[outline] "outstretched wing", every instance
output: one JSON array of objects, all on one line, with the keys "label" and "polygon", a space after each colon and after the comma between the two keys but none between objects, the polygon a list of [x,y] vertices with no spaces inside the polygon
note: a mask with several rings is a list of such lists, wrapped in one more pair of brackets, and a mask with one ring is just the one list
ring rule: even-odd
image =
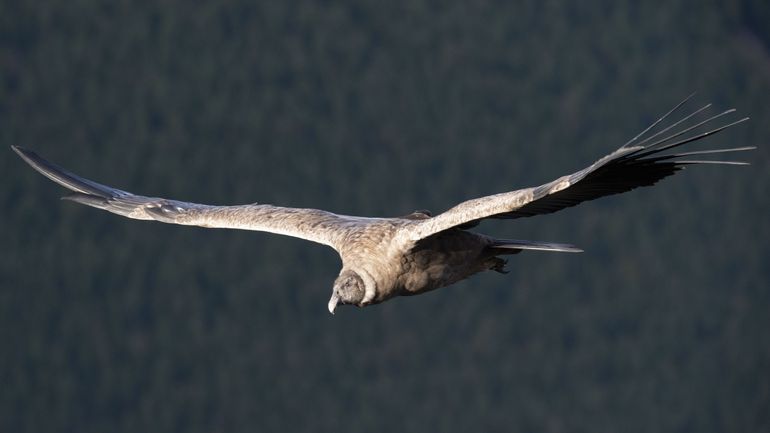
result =
[{"label": "outstretched wing", "polygon": [[655,133],[650,132],[686,103],[693,96],[691,95],[623,146],[584,169],[540,186],[478,198],[463,202],[435,217],[416,222],[406,234],[411,242],[454,227],[470,227],[487,218],[510,219],[550,213],[604,196],[625,192],[638,187],[649,186],[689,165],[698,164],[719,164],[746,165],[742,162],[697,159],[702,155],[711,155],[750,150],[755,147],[745,147],[672,153],[671,149],[696,141],[748,120],[744,118],[716,127],[711,127],[715,121],[736,111],[732,109],[697,121],[693,120],[709,108],[710,103]]},{"label": "outstretched wing", "polygon": [[257,204],[230,206],[213,206],[166,199],[141,196],[100,184],[80,177],[51,163],[32,151],[12,145],[13,150],[26,162],[36,170],[53,181],[74,192],[62,198],[135,219],[154,220],[168,223],[216,228],[223,228],[262,231],[296,237],[330,246],[337,249],[347,227],[355,223],[355,218],[342,216],[321,210],[278,207],[269,205]]}]

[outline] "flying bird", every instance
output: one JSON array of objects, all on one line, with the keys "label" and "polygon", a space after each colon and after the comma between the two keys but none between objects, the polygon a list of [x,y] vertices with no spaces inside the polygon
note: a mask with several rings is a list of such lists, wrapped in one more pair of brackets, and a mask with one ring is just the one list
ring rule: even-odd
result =
[{"label": "flying bird", "polygon": [[616,150],[585,168],[542,185],[468,200],[434,216],[427,211],[416,211],[408,215],[392,218],[378,218],[341,215],[322,210],[284,207],[262,204],[215,206],[137,195],[80,177],[44,159],[34,152],[17,146],[11,148],[36,171],[72,191],[63,198],[130,218],[193,226],[261,231],[296,237],[330,246],[339,253],[343,266],[334,283],[327,309],[333,314],[339,305],[366,306],[383,302],[397,296],[416,295],[450,285],[480,272],[489,270],[505,273],[506,260],[501,257],[531,250],[562,252],[582,252],[570,244],[494,238],[471,230],[485,219],[513,219],[551,213],[583,202],[653,184],[691,165],[710,164],[746,165],[742,162],[705,159],[701,157],[751,150],[756,147],[740,147],[708,150],[672,151],[683,145],[698,141],[747,120],[743,118],[732,121],[724,120],[734,109],[711,115],[705,114],[712,104],[705,105],[674,122],[667,120],[690,99],[692,94],[640,133]]}]

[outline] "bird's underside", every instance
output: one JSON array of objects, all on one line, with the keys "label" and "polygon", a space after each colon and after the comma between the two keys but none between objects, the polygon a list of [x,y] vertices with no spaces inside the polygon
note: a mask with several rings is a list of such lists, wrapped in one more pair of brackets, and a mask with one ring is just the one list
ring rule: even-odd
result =
[{"label": "bird's underside", "polygon": [[711,150],[673,151],[681,146],[697,141],[747,120],[719,121],[736,110],[729,110],[713,115],[706,114],[711,105],[706,105],[674,122],[664,123],[688,101],[688,97],[626,144],[582,170],[539,186],[467,200],[436,216],[420,210],[397,218],[370,218],[340,215],[320,210],[281,207],[263,204],[216,206],[135,195],[79,177],[47,161],[32,151],[12,146],[22,159],[43,175],[69,189],[71,193],[63,198],[131,218],[205,227],[256,230],[292,236],[328,245],[341,255],[342,269],[334,284],[329,310],[333,313],[339,303],[363,306],[378,303],[399,295],[414,295],[449,285],[482,271],[491,270],[504,272],[505,256],[527,250],[578,252],[577,247],[559,243],[498,239],[470,231],[484,219],[512,219],[550,213],[604,196],[625,192],[638,187],[648,186],[690,165],[707,164],[746,164],[742,162],[707,159],[712,156],[754,149],[754,147],[737,147]]}]

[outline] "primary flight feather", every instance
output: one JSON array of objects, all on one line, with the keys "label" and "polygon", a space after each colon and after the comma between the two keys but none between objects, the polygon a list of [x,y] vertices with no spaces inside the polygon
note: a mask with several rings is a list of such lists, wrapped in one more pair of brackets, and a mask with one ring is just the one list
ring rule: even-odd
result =
[{"label": "primary flight feather", "polygon": [[340,215],[321,210],[280,207],[264,204],[214,206],[136,195],[82,178],[47,161],[32,151],[16,146],[11,147],[22,159],[40,173],[73,192],[63,198],[131,218],[195,226],[263,231],[300,238],[330,246],[338,252],[342,260],[342,268],[334,284],[328,308],[332,314],[339,304],[363,306],[379,303],[397,296],[419,294],[452,284],[482,271],[491,270],[503,272],[506,261],[500,257],[528,250],[580,252],[575,246],[561,243],[498,239],[468,230],[484,219],[512,219],[550,213],[604,196],[625,192],[638,187],[649,186],[689,165],[708,164],[742,165],[747,163],[699,158],[755,149],[750,147],[672,152],[675,148],[697,141],[748,120],[744,118],[732,121],[721,120],[736,110],[729,110],[705,117],[709,104],[664,127],[660,126],[688,101],[688,97],[643,131],[618,149],[582,170],[542,185],[465,201],[436,216],[424,211],[394,218],[374,218]]}]

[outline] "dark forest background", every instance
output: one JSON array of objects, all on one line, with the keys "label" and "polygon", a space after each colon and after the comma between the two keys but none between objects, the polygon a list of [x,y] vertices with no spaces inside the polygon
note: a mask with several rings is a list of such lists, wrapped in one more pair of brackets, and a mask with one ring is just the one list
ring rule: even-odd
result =
[{"label": "dark forest background", "polygon": [[[749,432],[770,431],[770,32],[770,7],[765,0],[636,2],[467,1],[229,1],[225,2],[0,1],[0,201],[0,432],[187,432],[296,431]],[[209,230],[129,220],[57,199],[64,191],[28,168],[7,146],[24,145],[86,177],[134,192],[214,204],[259,202],[326,209],[344,214],[394,216],[425,208],[438,212],[468,198],[542,183],[585,166],[623,143],[695,89],[698,102],[736,108],[753,120],[704,143],[710,148],[757,145],[749,167],[696,167],[650,188],[593,202],[546,217],[480,225],[479,230],[503,237],[570,242],[587,250],[581,255],[530,253],[513,257],[508,276],[489,273],[433,293],[364,309],[344,308],[332,317],[325,308],[340,261],[331,249],[294,239],[259,233]]]}]

